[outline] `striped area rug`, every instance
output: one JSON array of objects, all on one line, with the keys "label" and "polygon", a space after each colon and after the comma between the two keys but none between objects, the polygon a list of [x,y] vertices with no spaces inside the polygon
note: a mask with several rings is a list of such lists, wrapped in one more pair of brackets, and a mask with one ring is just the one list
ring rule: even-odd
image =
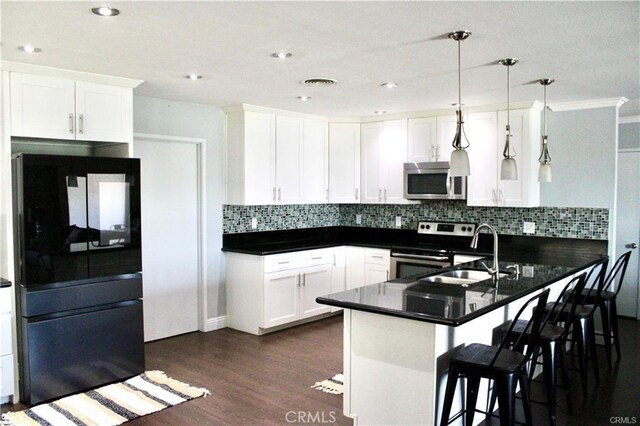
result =
[{"label": "striped area rug", "polygon": [[23,411],[6,413],[2,415],[3,424],[22,426],[50,425],[55,426],[92,425],[118,425],[133,419],[209,394],[209,390],[194,387],[168,377],[162,371],[150,371],[122,382],[104,386],[90,391],[69,396],[49,403],[38,405]]},{"label": "striped area rug", "polygon": [[323,392],[333,394],[343,394],[343,389],[344,377],[343,373],[339,373],[329,379],[320,382],[316,382],[311,388],[323,391]]}]

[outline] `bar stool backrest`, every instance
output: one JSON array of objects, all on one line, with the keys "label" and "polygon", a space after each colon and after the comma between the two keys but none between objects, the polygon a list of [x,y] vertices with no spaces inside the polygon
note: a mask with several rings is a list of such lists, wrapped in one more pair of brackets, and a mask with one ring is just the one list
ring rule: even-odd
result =
[{"label": "bar stool backrest", "polygon": [[523,348],[526,344],[527,348],[522,364],[528,362],[532,355],[534,347],[533,343],[538,341],[544,314],[544,309],[546,305],[550,289],[546,289],[528,300],[520,309],[512,321],[502,340],[500,345],[489,365],[493,366],[500,354],[507,344],[511,343],[508,338],[512,333],[513,329],[524,312],[532,305],[536,302],[536,306],[533,308],[532,315],[525,328],[521,333],[516,341],[513,345],[514,348]]},{"label": "bar stool backrest", "polygon": [[605,278],[607,274],[607,268],[609,259],[607,255],[587,273],[585,280],[585,287],[589,290],[582,293],[582,296],[578,302],[578,305],[591,305],[591,313],[593,314],[599,303],[601,294],[604,288],[605,282]]},{"label": "bar stool backrest", "polygon": [[[556,324],[561,321],[564,321],[564,336],[568,335],[568,331],[573,319],[580,295],[581,295],[586,284],[587,273],[585,272],[570,280],[565,286],[550,309],[547,309],[546,316],[543,321],[542,328],[548,324]],[[566,308],[571,303],[567,317]]]},{"label": "bar stool backrest", "polygon": [[633,252],[629,251],[620,256],[616,261],[614,265],[605,280],[603,290],[608,291],[612,291],[611,288],[612,284],[614,284],[616,297],[619,292],[624,278],[631,254]]}]

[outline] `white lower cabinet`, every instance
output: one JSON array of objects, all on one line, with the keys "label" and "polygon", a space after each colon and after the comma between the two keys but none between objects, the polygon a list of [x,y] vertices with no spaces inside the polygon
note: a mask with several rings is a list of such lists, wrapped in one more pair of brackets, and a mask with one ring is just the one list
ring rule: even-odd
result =
[{"label": "white lower cabinet", "polygon": [[346,247],[346,288],[350,289],[370,284],[379,283],[389,280],[390,266],[390,251],[385,249],[369,248],[353,246]]},{"label": "white lower cabinet", "polygon": [[339,280],[334,282],[332,277],[337,258],[332,247],[331,249],[310,250],[276,255],[258,256],[233,253],[226,253],[227,287],[227,319],[229,327],[250,333],[259,335],[272,331],[274,327],[282,326],[331,312],[331,306],[317,304],[315,298],[332,293],[332,285],[339,286]]}]

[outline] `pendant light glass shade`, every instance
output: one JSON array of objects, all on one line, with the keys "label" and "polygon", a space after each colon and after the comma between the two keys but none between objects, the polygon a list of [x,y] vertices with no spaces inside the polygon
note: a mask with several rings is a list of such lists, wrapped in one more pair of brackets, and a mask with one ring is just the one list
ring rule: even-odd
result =
[{"label": "pendant light glass shade", "polygon": [[454,149],[451,154],[450,163],[449,175],[454,177],[461,176],[470,176],[470,168],[468,156],[466,149],[470,146],[463,128],[463,115],[461,109],[462,104],[461,95],[461,71],[460,48],[460,43],[472,34],[467,31],[456,31],[447,36],[456,41],[458,45],[458,110],[456,111],[457,121],[456,133],[453,140],[452,145]]},{"label": "pendant light glass shade", "polygon": [[514,158],[516,154],[515,150],[511,149],[510,140],[512,136],[510,130],[510,67],[516,64],[518,60],[514,58],[510,58],[499,61],[502,65],[506,66],[507,70],[507,121],[506,128],[505,145],[503,153],[503,158],[501,165],[500,180],[518,180],[517,165]]},{"label": "pendant light glass shade", "polygon": [[543,121],[544,132],[542,136],[542,144],[540,156],[538,160],[540,164],[538,176],[538,181],[547,183],[552,181],[551,159],[548,148],[547,118],[547,86],[553,83],[554,79],[542,79],[538,82],[544,86],[544,98]]}]

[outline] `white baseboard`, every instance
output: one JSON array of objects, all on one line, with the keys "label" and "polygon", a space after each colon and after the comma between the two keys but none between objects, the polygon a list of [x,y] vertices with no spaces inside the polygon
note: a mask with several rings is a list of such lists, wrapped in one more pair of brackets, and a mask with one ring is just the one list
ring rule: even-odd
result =
[{"label": "white baseboard", "polygon": [[227,326],[227,316],[219,316],[221,317],[211,318],[204,321],[202,332],[208,332],[228,327]]}]

